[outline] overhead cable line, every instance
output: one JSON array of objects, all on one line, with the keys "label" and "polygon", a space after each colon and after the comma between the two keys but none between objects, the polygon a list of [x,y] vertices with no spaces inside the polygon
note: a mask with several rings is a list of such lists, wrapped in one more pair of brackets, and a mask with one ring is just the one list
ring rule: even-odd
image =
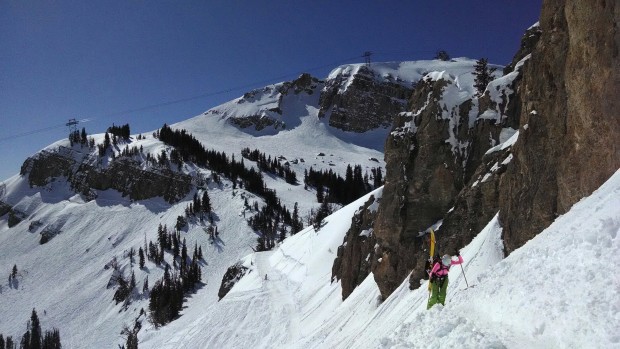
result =
[{"label": "overhead cable line", "polygon": [[[310,72],[330,67],[345,63],[355,59],[364,58],[368,59],[367,64],[369,61],[370,54],[381,56],[407,54],[407,55],[424,54],[435,54],[429,50],[420,50],[416,51],[367,51],[362,55],[353,56],[318,66],[307,68],[300,71],[290,73],[258,81],[221,90],[209,92],[188,97],[173,100],[120,111],[107,113],[84,119],[78,120],[79,124],[98,119],[150,110],[208,97],[219,95],[266,84],[272,84],[287,78],[293,77],[305,72]],[[68,126],[65,122],[59,124],[2,137],[0,137],[0,142],[7,141]]]},{"label": "overhead cable line", "polygon": [[[0,142],[6,141],[30,135],[48,131],[59,128],[66,127],[68,123],[64,122],[63,123],[50,126],[42,128],[24,132],[3,137],[0,137]],[[91,119],[82,119],[77,122],[81,123],[91,121]]]},{"label": "overhead cable line", "polygon": [[[272,83],[279,80],[299,75],[300,71],[278,76],[267,79],[233,87],[217,91],[209,92],[197,95],[169,101],[121,111],[102,114],[95,117],[79,120],[80,123],[98,119],[144,111],[181,103],[231,92],[256,86]],[[14,139],[48,131],[67,126],[66,122],[63,123],[8,136],[0,137],[0,142],[12,140]],[[340,64],[359,58],[361,56],[355,56],[319,66],[304,69],[300,72],[310,72]]]}]

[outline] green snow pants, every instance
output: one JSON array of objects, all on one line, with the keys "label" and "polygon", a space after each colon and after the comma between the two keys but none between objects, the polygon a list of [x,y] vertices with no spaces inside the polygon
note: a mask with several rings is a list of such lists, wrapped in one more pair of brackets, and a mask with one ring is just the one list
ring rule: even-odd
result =
[{"label": "green snow pants", "polygon": [[428,301],[427,310],[437,303],[442,303],[440,304],[445,305],[445,300],[447,291],[448,283],[448,278],[447,276],[441,280],[435,280],[431,282],[431,295]]}]

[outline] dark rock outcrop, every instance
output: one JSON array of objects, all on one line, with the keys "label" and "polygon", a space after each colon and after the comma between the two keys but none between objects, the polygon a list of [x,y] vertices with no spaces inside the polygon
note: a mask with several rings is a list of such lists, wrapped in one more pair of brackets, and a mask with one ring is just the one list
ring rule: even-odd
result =
[{"label": "dark rock outcrop", "polygon": [[69,177],[76,162],[73,158],[61,155],[59,153],[43,150],[37,154],[26,159],[20,170],[20,176],[28,175],[29,186],[46,186],[52,179],[60,177]]},{"label": "dark rock outcrop", "polygon": [[0,202],[0,217],[3,216],[11,210],[12,206],[5,203],[1,201]]},{"label": "dark rock outcrop", "polygon": [[277,130],[285,128],[285,123],[279,120],[269,117],[266,115],[250,115],[252,116],[236,117],[230,119],[230,123],[242,129],[253,127],[257,131],[261,131],[266,128],[272,126]]},{"label": "dark rock outcrop", "polygon": [[377,206],[380,199],[371,196],[367,202],[358,210],[352,219],[352,223],[350,228],[347,232],[342,245],[338,247],[337,255],[332,268],[332,281],[339,280],[342,286],[342,296],[345,300],[351,293],[369,274],[371,270],[371,264],[374,258],[374,247],[376,243],[373,232],[374,219],[376,215],[376,210],[370,208]]},{"label": "dark rock outcrop", "polygon": [[515,70],[516,65],[520,61],[533,51],[540,38],[542,32],[539,25],[534,25],[526,31],[521,40],[519,49],[513,58],[510,64],[507,65],[503,70],[503,74],[505,75]]},{"label": "dark rock outcrop", "polygon": [[41,244],[41,245],[46,243],[53,239],[54,237],[61,233],[61,231],[57,229],[50,227],[45,228],[40,234],[41,235],[39,243]]},{"label": "dark rock outcrop", "polygon": [[[510,162],[513,158],[510,146],[508,148],[489,153],[483,157],[480,165],[465,187],[459,193],[455,200],[452,208],[444,215],[441,227],[436,235],[436,245],[440,254],[446,253],[453,254],[455,250],[467,245],[486,225],[497,213],[499,205],[500,185],[502,179]],[[416,260],[410,276],[410,289],[415,289],[420,285],[419,280],[425,277],[424,272],[424,262],[428,255],[427,249],[428,245],[425,237],[417,240],[417,248],[415,252],[423,257]]]},{"label": "dark rock outcrop", "polygon": [[[515,64],[512,72],[491,82],[483,96],[454,100],[457,93],[462,93],[454,77],[445,74],[426,78],[418,83],[410,101],[410,112],[401,114],[395,119],[394,127],[385,145],[386,179],[383,199],[374,229],[378,245],[372,270],[383,297],[387,297],[411,273],[410,286],[416,288],[422,275],[427,257],[427,239],[417,237],[439,221],[443,222],[437,236],[442,253],[450,253],[468,243],[498,211],[501,180],[511,160],[511,147],[485,154],[491,147],[506,140],[518,126],[521,107],[521,75],[529,53],[520,51],[517,56],[524,57]],[[530,41],[523,49],[534,47]],[[526,34],[525,39],[531,40],[532,34]]]},{"label": "dark rock outcrop", "polygon": [[[361,66],[354,76],[350,76],[351,72],[342,73],[327,81],[321,93],[319,117],[328,116],[330,126],[346,131],[363,132],[378,128],[386,128],[391,126],[393,118],[399,113],[405,110],[407,99],[413,90],[404,86],[401,82],[387,79],[378,79],[373,71],[365,66]],[[349,79],[353,79],[344,90],[343,87]]]},{"label": "dark rock outcrop", "polygon": [[511,164],[502,185],[502,195],[500,199],[500,221],[503,227],[505,249],[508,254],[522,245],[551,223],[557,216],[566,212],[577,201],[593,192],[620,167],[620,73],[619,66],[620,33],[618,26],[620,15],[620,4],[616,1],[585,2],[577,0],[546,0],[543,4],[540,23],[542,34],[524,74],[521,119],[521,133],[514,147],[515,160]]},{"label": "dark rock outcrop", "polygon": [[[544,3],[539,27],[533,27],[526,34],[519,53],[505,71],[507,75],[490,83],[484,96],[459,103],[457,114],[438,103],[450,86],[449,79],[421,82],[416,89],[409,112],[397,117],[392,133],[386,143],[386,183],[374,230],[378,246],[371,269],[383,297],[387,297],[412,270],[410,285],[416,288],[426,259],[425,242],[416,235],[441,219],[442,225],[437,235],[443,253],[450,253],[468,243],[499,210],[506,253],[512,252],[545,228],[559,215],[566,212],[574,203],[597,188],[620,167],[620,119],[617,114],[620,106],[619,50],[620,38],[617,27],[620,10],[616,2],[602,1],[595,4],[571,0],[549,0]],[[517,143],[485,155],[488,149],[500,140],[504,131],[519,128]],[[474,123],[467,126],[464,117],[467,113],[476,115]],[[445,143],[449,134],[451,147]]]},{"label": "dark rock outcrop", "polygon": [[142,169],[136,161],[126,158],[115,159],[106,169],[84,162],[78,163],[73,157],[65,155],[61,152],[43,151],[27,159],[22,166],[20,175],[27,175],[31,186],[44,186],[48,184],[55,178],[66,177],[75,191],[84,195],[88,199],[96,199],[96,190],[114,189],[129,197],[133,200],[142,200],[159,196],[171,203],[177,202],[190,192],[191,186],[191,177],[168,169],[155,167],[147,170]]},{"label": "dark rock outcrop", "polygon": [[10,228],[18,224],[24,220],[27,216],[26,214],[20,211],[13,208],[9,210],[8,215],[8,221],[7,219],[8,227]]},{"label": "dark rock outcrop", "polygon": [[[442,99],[452,89],[456,89],[455,82],[449,77],[437,80],[426,79],[418,84],[411,100],[411,112],[402,114],[396,118],[393,131],[388,138],[385,148],[386,178],[383,201],[379,209],[375,230],[379,247],[373,267],[373,273],[383,296],[387,297],[413,269],[412,278],[420,278],[427,256],[425,241],[417,237],[435,223],[446,218],[446,214],[458,203],[469,204],[464,208],[459,208],[460,215],[469,217],[471,226],[483,226],[497,211],[489,208],[489,213],[481,215],[474,212],[478,205],[473,203],[477,194],[465,194],[459,201],[459,197],[466,185],[479,170],[485,152],[499,142],[502,131],[515,123],[514,118],[506,114],[513,106],[512,95],[498,93],[499,102],[491,98],[489,92],[479,99],[470,98],[452,106],[446,104]],[[466,241],[471,239],[476,231],[456,239],[452,235],[461,233],[461,226],[454,226],[457,230],[453,232],[443,227],[440,236],[447,241]],[[502,86],[505,90],[516,91],[515,80],[506,80],[510,87]],[[441,243],[445,251],[456,248],[456,243]],[[498,196],[495,192],[489,196]]]},{"label": "dark rock outcrop", "polygon": [[117,159],[109,167],[103,170],[97,167],[85,164],[81,165],[73,176],[71,182],[75,189],[86,195],[93,189],[101,190],[114,189],[133,200],[142,200],[160,196],[170,203],[177,202],[190,192],[191,186],[191,177],[187,175],[173,171],[165,167],[146,170],[141,169],[138,162],[130,159]]},{"label": "dark rock outcrop", "polygon": [[241,264],[242,263],[238,263],[228,268],[228,269],[224,275],[218,293],[219,301],[226,296],[226,295],[241,278],[247,273],[249,269]]}]

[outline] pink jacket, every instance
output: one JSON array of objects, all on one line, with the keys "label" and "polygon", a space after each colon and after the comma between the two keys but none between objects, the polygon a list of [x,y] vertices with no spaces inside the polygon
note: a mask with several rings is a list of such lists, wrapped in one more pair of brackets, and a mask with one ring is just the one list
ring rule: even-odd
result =
[{"label": "pink jacket", "polygon": [[[432,279],[433,276],[443,277],[447,275],[448,275],[449,268],[441,268],[441,262],[438,262],[434,264],[432,269],[429,275]],[[458,261],[451,260],[451,265],[458,265],[463,263],[463,259],[459,254],[458,259]]]}]

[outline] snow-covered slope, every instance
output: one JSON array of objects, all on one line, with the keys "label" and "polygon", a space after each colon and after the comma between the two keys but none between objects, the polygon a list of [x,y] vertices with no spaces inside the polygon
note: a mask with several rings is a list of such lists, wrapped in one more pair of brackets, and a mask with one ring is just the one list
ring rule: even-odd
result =
[{"label": "snow-covered slope", "polygon": [[465,261],[463,271],[457,267],[452,268],[446,306],[438,305],[426,311],[427,293],[425,281],[419,289],[410,291],[406,280],[383,304],[371,274],[343,303],[338,282],[330,283],[331,259],[347,228],[347,222],[366,198],[359,200],[328,218],[328,224],[317,232],[309,229],[289,239],[275,251],[253,254],[243,260],[253,270],[243,278],[222,301],[204,310],[203,315],[185,328],[168,328],[168,336],[155,337],[147,333],[141,337],[146,347],[171,348],[259,347],[270,348],[393,348],[459,347],[476,348],[605,348],[620,347],[620,338],[617,331],[620,326],[618,289],[620,285],[614,271],[620,266],[618,234],[620,230],[620,170],[592,195],[578,203],[535,238],[505,259],[502,254],[501,230],[496,216],[461,253]]},{"label": "snow-covered slope", "polygon": [[[148,261],[141,271],[137,257],[132,269],[126,252],[132,247],[136,250],[145,244],[145,239],[157,242],[157,228],[160,223],[172,227],[178,215],[184,214],[187,201],[171,206],[161,198],[132,202],[113,191],[102,192],[96,200],[86,202],[78,195],[72,194],[63,182],[49,186],[49,191],[30,189],[25,182],[17,176],[9,180],[6,187],[8,197],[23,197],[15,206],[30,217],[9,230],[6,220],[0,220],[0,265],[3,271],[0,283],[0,333],[17,337],[26,331],[25,323],[32,309],[36,307],[43,328],[60,328],[62,343],[69,348],[107,348],[123,342],[119,332],[124,324],[131,325],[141,308],[148,309],[148,300],[141,292],[144,279],[148,278],[150,287],[163,275],[163,269]],[[230,184],[225,182],[222,187],[214,187],[209,191],[220,229],[220,240],[211,245],[201,226],[193,223],[182,235],[191,250],[196,242],[203,248],[205,263],[201,264],[205,286],[189,299],[186,305],[191,308],[215,302],[222,275],[228,266],[247,253],[257,240],[239,214],[243,209],[243,197],[233,196]],[[126,277],[135,272],[139,292],[127,311],[113,301],[114,288],[106,288],[112,275],[110,264],[113,258],[117,259]],[[44,245],[39,245],[39,231],[49,228],[60,231],[58,235]],[[18,269],[17,282],[9,284],[7,278],[14,264]],[[167,255],[166,260],[172,265],[171,257]],[[39,227],[32,222],[41,222]]]},{"label": "snow-covered slope", "polygon": [[[127,254],[130,248],[137,250],[149,241],[157,242],[157,228],[159,224],[174,225],[178,216],[182,216],[197,189],[193,188],[179,203],[169,204],[161,198],[132,201],[113,190],[98,191],[95,200],[91,201],[73,191],[64,177],[48,178],[44,186],[30,188],[27,177],[18,175],[0,183],[0,200],[26,216],[25,220],[13,227],[8,226],[7,213],[0,219],[0,270],[5,270],[0,282],[0,334],[18,339],[26,330],[25,323],[34,307],[40,315],[43,329],[59,328],[63,345],[78,348],[96,348],[113,346],[124,341],[120,333],[123,325],[131,325],[143,309],[148,310],[148,296],[140,291],[126,310],[112,300],[115,288],[107,287],[112,276],[111,263],[115,257],[126,278],[134,271],[139,291],[148,276],[149,287],[163,275],[163,269],[148,261],[145,269],[130,264]],[[248,147],[287,161],[302,184],[304,171],[310,168],[331,170],[344,177],[347,165],[361,164],[364,171],[384,165],[379,145],[373,148],[348,142],[345,132],[332,129],[316,117],[317,94],[311,95],[306,92],[288,94],[281,105],[285,117],[297,119],[297,126],[271,135],[244,132],[214,115],[201,115],[171,127],[185,129],[203,143],[206,149],[215,149],[241,160],[241,148]],[[205,258],[202,268],[205,285],[186,301],[182,318],[192,321],[197,318],[196,314],[215,302],[222,277],[228,267],[250,252],[255,245],[257,236],[248,225],[244,216],[244,200],[263,202],[260,198],[242,189],[233,190],[231,181],[223,177],[221,186],[210,182],[208,190],[221,239],[211,245],[202,223],[192,222],[182,233],[190,250],[196,244],[203,247]],[[302,219],[313,208],[317,208],[316,193],[312,188],[305,190],[303,184],[292,185],[277,177],[265,174],[264,179],[268,187],[275,190],[285,206],[291,211],[297,201]],[[109,155],[102,158],[97,155],[97,149],[70,145],[68,140],[61,140],[43,149],[44,153],[56,153],[66,158],[103,169],[108,168],[114,159]],[[144,171],[150,167],[145,161],[146,154],[156,155],[171,148],[149,134],[133,135],[128,143],[121,142],[113,151],[117,158],[126,146],[142,148],[143,152],[132,157]],[[190,175],[210,175],[210,171],[185,163],[178,171]],[[382,134],[370,132],[360,137],[375,145],[383,142]],[[42,231],[60,232],[52,240],[43,245],[39,244]],[[14,264],[18,270],[17,278],[9,282],[8,277]],[[88,135],[98,144],[103,143],[104,134]],[[232,113],[245,112],[231,107],[227,110]],[[147,321],[143,321],[143,331],[148,330]],[[252,161],[246,161],[246,166],[256,166]],[[166,254],[166,261],[172,265],[172,259]]]},{"label": "snow-covered slope", "polygon": [[[147,277],[151,287],[163,275],[163,269],[149,261],[144,269],[137,267],[137,257],[132,269],[126,252],[133,247],[136,251],[148,241],[157,242],[157,228],[159,224],[174,225],[178,216],[182,216],[196,189],[192,189],[180,202],[172,205],[160,198],[132,201],[113,190],[98,191],[96,200],[89,201],[74,192],[63,177],[52,179],[46,186],[31,188],[26,177],[14,176],[0,185],[0,199],[28,217],[14,227],[9,228],[6,214],[0,220],[0,268],[5,271],[0,282],[0,333],[6,336],[20,337],[26,330],[25,323],[34,307],[38,312],[44,329],[59,328],[63,345],[75,348],[101,348],[113,346],[124,341],[120,333],[123,325],[131,325],[143,309],[148,310],[148,295],[138,291],[127,311],[112,300],[115,289],[107,286],[112,276],[111,261],[116,257],[126,278],[134,271],[139,291]],[[306,114],[299,116],[303,122],[294,135],[287,131],[275,136],[260,137],[239,132],[234,126],[219,123],[218,119],[201,116],[174,126],[187,129],[209,149],[215,149],[240,159],[242,147],[256,148],[273,157],[285,155],[302,184],[305,169],[331,169],[343,177],[347,165],[362,164],[365,171],[372,167],[383,167],[382,152],[348,143],[333,137],[324,124]],[[181,319],[193,321],[210,305],[216,302],[222,276],[228,267],[250,252],[255,245],[257,236],[246,222],[244,200],[263,202],[260,198],[242,189],[233,190],[231,181],[223,177],[221,186],[211,182],[208,189],[220,234],[217,242],[211,245],[201,223],[193,222],[181,233],[191,251],[196,243],[203,248],[205,260],[202,266],[204,286],[187,299]],[[277,177],[265,174],[264,179],[268,187],[276,190],[284,205],[291,210],[297,201],[302,219],[313,208],[318,207],[314,190],[304,188],[303,184],[292,185]],[[97,150],[71,146],[66,139],[46,147],[46,152],[60,152],[64,156],[105,168],[110,164],[110,157],[101,159],[96,156]],[[129,147],[141,147],[145,150],[136,159],[171,149],[148,133],[145,140],[132,137]],[[179,171],[191,175],[198,173],[208,176],[211,171],[186,164]],[[47,243],[39,245],[40,233],[46,230],[61,232]],[[14,264],[19,270],[16,283],[6,280]],[[142,331],[156,336],[160,333],[144,320]],[[91,135],[97,143],[103,142],[103,135]],[[125,144],[121,144],[115,151],[118,155]],[[166,255],[166,261],[172,265],[171,255]],[[178,320],[167,326],[175,327]],[[246,161],[248,167],[254,162]]]}]

